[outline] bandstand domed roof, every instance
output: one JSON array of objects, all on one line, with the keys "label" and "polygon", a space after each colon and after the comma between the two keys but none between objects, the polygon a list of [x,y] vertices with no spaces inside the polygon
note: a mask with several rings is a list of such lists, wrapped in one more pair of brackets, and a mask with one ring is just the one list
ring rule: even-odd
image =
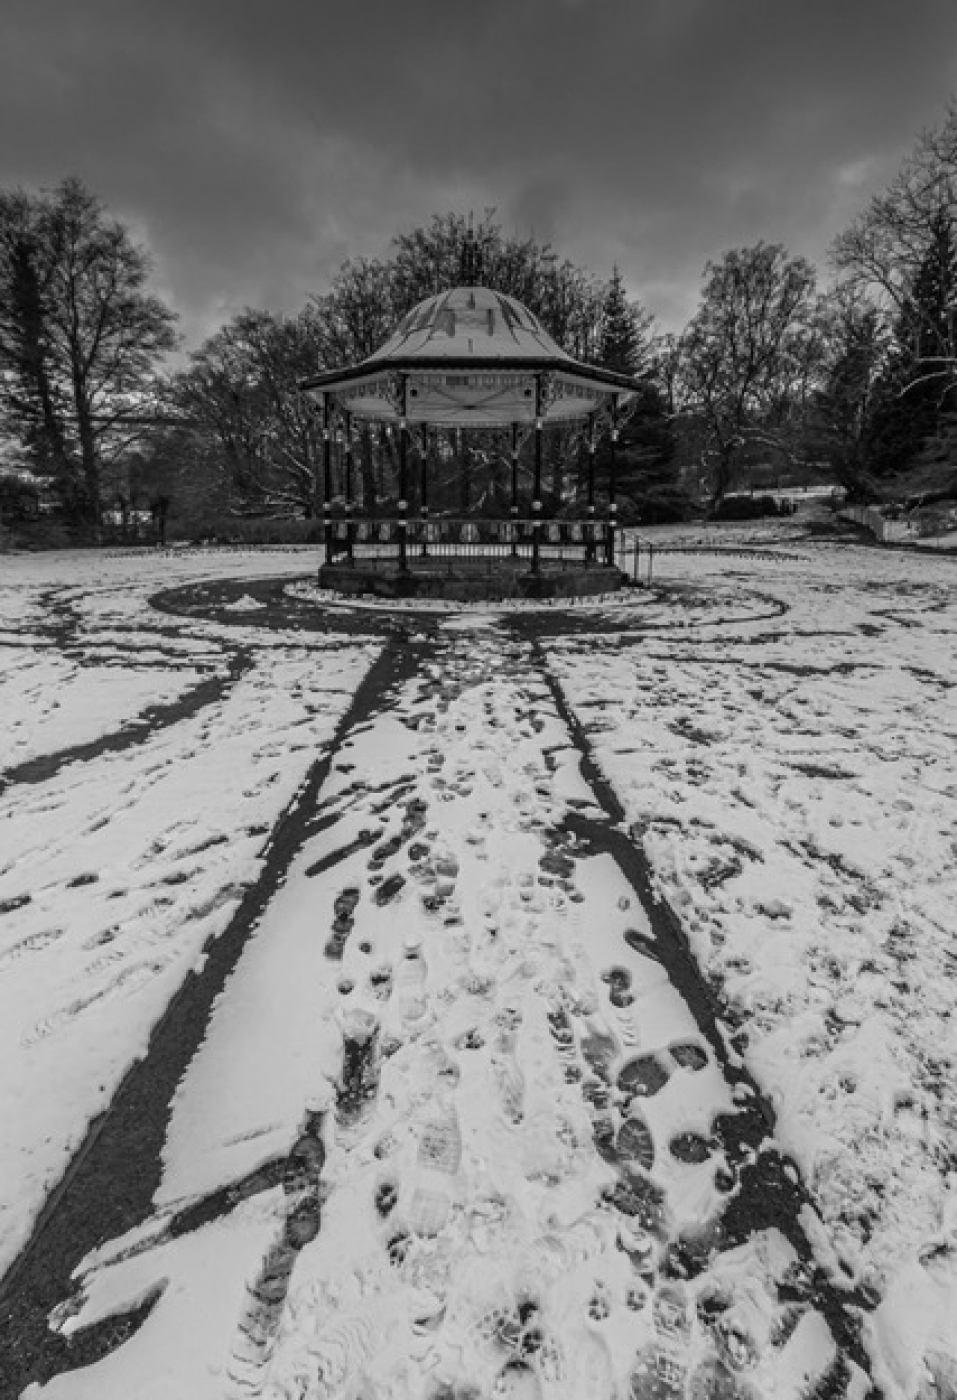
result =
[{"label": "bandstand domed roof", "polygon": [[413,307],[378,351],[352,367],[322,373],[302,382],[302,390],[318,397],[330,396],[355,417],[388,421],[403,417],[409,421],[451,426],[494,427],[532,421],[539,415],[550,422],[582,418],[615,400],[621,404],[637,392],[634,379],[577,361],[560,347],[536,316],[517,299],[480,285],[465,285],[431,296]]},{"label": "bandstand domed roof", "polygon": [[399,357],[403,360],[460,358],[482,361],[525,359],[539,361],[545,358],[574,363],[547,332],[537,317],[517,299],[484,287],[455,287],[422,301],[405,316],[391,336],[371,359],[378,361]]}]

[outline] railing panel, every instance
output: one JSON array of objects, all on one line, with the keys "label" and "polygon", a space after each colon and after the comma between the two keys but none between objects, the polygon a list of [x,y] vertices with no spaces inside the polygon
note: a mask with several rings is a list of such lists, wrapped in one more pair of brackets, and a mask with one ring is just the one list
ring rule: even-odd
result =
[{"label": "railing panel", "polygon": [[357,555],[365,560],[398,558],[404,531],[407,552],[414,561],[425,557],[479,559],[526,557],[533,552],[535,533],[539,532],[539,552],[542,559],[609,560],[612,541],[618,537],[608,522],[581,520],[483,520],[463,518],[414,517],[404,520],[394,517],[376,519],[335,517],[325,519],[327,551],[331,560]]}]

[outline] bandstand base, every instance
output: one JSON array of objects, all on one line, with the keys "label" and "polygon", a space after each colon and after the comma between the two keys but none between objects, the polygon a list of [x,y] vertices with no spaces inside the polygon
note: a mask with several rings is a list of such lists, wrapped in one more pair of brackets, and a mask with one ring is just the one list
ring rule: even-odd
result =
[{"label": "bandstand base", "polygon": [[597,595],[615,591],[627,584],[629,578],[617,567],[579,561],[542,560],[539,573],[533,573],[526,558],[489,560],[410,557],[407,570],[402,572],[396,560],[342,560],[321,565],[318,574],[319,586],[342,594],[386,598],[431,598],[463,602],[500,601],[510,599],[552,600]]}]

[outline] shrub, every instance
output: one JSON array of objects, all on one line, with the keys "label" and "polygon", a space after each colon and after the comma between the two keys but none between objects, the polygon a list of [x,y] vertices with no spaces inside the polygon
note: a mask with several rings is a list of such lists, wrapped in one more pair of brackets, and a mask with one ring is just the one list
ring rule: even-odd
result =
[{"label": "shrub", "polygon": [[197,542],[210,542],[220,544],[255,545],[280,544],[311,544],[320,542],[322,531],[321,522],[315,519],[297,518],[266,518],[215,516],[200,518],[192,522],[172,521],[168,528],[168,537]]},{"label": "shrub", "polygon": [[39,501],[37,487],[31,482],[24,481],[15,475],[0,475],[0,519],[7,524],[36,519],[39,514]]},{"label": "shrub", "polygon": [[27,520],[3,525],[3,534],[0,548],[8,550],[45,551],[89,546],[93,543],[88,531],[57,518],[42,517],[38,520]]},{"label": "shrub", "polygon": [[744,521],[779,515],[783,513],[774,497],[769,495],[761,496],[728,496],[722,499],[713,511],[712,519],[722,521]]}]

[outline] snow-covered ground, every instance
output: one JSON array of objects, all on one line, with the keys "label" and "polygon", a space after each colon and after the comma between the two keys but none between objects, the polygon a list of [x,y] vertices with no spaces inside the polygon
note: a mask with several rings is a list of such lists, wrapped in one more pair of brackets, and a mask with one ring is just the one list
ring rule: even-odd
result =
[{"label": "snow-covered ground", "polygon": [[[662,554],[657,563],[658,580],[687,589],[687,613],[642,634],[552,643],[548,657],[653,864],[659,887],[679,913],[698,961],[727,1001],[747,1063],[776,1104],[778,1141],[799,1163],[843,1259],[891,1300],[873,1322],[877,1350],[898,1325],[893,1310],[903,1308],[910,1358],[904,1371],[921,1351],[925,1331],[957,1336],[954,1254],[957,1249],[957,935],[957,653],[957,564],[898,553],[819,545],[800,556],[731,558],[691,553]],[[725,595],[756,595],[788,605],[781,619],[728,624]],[[741,531],[735,545],[770,543],[764,532]],[[707,597],[715,601],[715,623],[701,609]]]},{"label": "snow-covered ground", "polygon": [[[566,634],[548,609],[536,644],[504,608],[407,622],[418,663],[371,717],[347,732],[318,798],[317,827],[294,857],[224,988],[173,1102],[151,1215],[77,1264],[78,1289],[53,1318],[61,1334],[79,1338],[141,1306],[147,1319],[87,1368],[68,1370],[29,1393],[63,1397],[423,1397],[736,1397],[865,1394],[863,1365],[890,1400],[945,1394],[957,1375],[957,1097],[954,1093],[954,858],[957,854],[956,563],[807,541],[791,522],[659,532],[658,593],[577,610]],[[328,743],[382,642],[369,637],[254,628],[256,578],[307,573],[310,556],[266,552],[0,559],[0,647],[8,768],[127,730],[146,704],[173,707],[146,736],[13,781],[0,795],[1,1267],[17,1253],[49,1189],[209,938],[221,932],[261,866],[264,838]],[[711,1036],[661,954],[659,922],[613,858],[578,829],[611,830],[548,683],[556,678],[707,977],[728,1010]],[[754,1084],[772,1100],[777,1120],[758,1155],[776,1147],[799,1164],[810,1194],[794,1224],[739,1221],[750,1162],[725,1126],[750,1113]],[[145,601],[157,587],[231,576],[251,581],[230,603],[234,626],[151,612]],[[834,1303],[862,1326],[863,1352],[852,1357]],[[682,552],[718,542],[741,554]],[[193,713],[189,693],[215,681]]]},{"label": "snow-covered ground", "polygon": [[[0,560],[1,651],[0,708],[4,716],[0,776],[27,758],[50,755],[119,730],[148,705],[175,699],[202,676],[226,677],[236,648],[251,643],[255,656],[216,699],[129,747],[66,764],[45,781],[9,784],[0,794],[0,1064],[0,1271],[8,1266],[28,1235],[32,1222],[93,1117],[109,1103],[121,1075],[145,1049],[151,1029],[207,942],[223,930],[259,869],[267,835],[333,731],[378,646],[296,635],[250,635],[201,623],[175,624],[144,604],[157,587],[232,573],[230,557],[99,556],[87,554]],[[302,573],[307,557],[264,553],[243,558],[239,567],[250,574]]]}]

